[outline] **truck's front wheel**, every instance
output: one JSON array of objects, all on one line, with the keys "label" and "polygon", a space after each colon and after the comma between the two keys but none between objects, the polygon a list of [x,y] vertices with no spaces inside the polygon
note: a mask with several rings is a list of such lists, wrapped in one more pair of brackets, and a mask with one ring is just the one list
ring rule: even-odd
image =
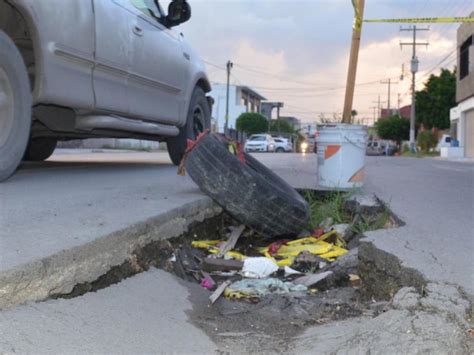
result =
[{"label": "truck's front wheel", "polygon": [[210,115],[211,117],[210,107],[204,92],[200,87],[196,87],[193,93],[188,112],[186,125],[180,129],[180,134],[176,137],[171,138],[167,140],[168,153],[172,161],[175,165],[179,165],[186,149],[187,145],[187,139],[195,140],[198,134],[210,128]]},{"label": "truck's front wheel", "polygon": [[26,67],[19,51],[13,42],[4,32],[0,31],[0,139],[0,181],[4,181],[14,173],[22,159],[28,142],[31,126],[31,107],[32,103],[30,85]]}]

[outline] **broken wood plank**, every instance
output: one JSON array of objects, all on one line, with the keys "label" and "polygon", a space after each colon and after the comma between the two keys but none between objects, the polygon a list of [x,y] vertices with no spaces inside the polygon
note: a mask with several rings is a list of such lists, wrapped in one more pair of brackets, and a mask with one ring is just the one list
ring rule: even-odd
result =
[{"label": "broken wood plank", "polygon": [[211,258],[208,257],[203,259],[201,267],[203,271],[211,272],[216,271],[226,271],[241,270],[244,264],[242,261],[234,260],[230,260]]},{"label": "broken wood plank", "polygon": [[239,226],[234,228],[233,229],[229,238],[220,248],[220,252],[217,254],[219,258],[220,257],[224,256],[226,253],[234,248],[239,238],[243,232],[245,228],[244,224]]},{"label": "broken wood plank", "polygon": [[301,277],[294,280],[293,281],[294,284],[301,285],[299,284],[304,285],[308,287],[315,285],[321,281],[332,275],[334,273],[331,271],[328,271],[316,274],[312,274],[304,276]]},{"label": "broken wood plank", "polygon": [[227,280],[220,285],[209,298],[211,302],[211,304],[214,304],[217,300],[223,293],[227,287],[231,284],[231,280]]}]

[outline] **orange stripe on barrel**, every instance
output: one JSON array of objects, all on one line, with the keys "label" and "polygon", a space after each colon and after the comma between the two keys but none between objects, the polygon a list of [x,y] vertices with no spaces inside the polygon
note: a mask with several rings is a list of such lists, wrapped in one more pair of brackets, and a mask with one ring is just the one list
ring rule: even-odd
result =
[{"label": "orange stripe on barrel", "polygon": [[325,151],[325,155],[324,156],[325,160],[328,159],[334,155],[340,150],[341,146],[342,145],[328,145]]},{"label": "orange stripe on barrel", "polygon": [[364,168],[362,168],[356,172],[349,180],[349,182],[362,182],[364,179]]}]

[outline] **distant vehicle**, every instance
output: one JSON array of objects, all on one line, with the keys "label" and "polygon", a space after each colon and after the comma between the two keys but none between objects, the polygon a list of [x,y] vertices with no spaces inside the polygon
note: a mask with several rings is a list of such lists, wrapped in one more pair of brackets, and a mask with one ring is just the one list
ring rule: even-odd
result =
[{"label": "distant vehicle", "polygon": [[247,152],[274,152],[276,148],[276,143],[273,137],[267,134],[256,134],[249,137],[244,146],[244,150]]},{"label": "distant vehicle", "polygon": [[436,147],[435,149],[438,153],[443,147],[450,147],[452,142],[452,139],[450,135],[444,134],[443,134]]},{"label": "distant vehicle", "polygon": [[7,179],[16,169],[22,159],[40,161],[47,159],[53,152],[58,141],[93,138],[132,138],[166,142],[172,162],[178,165],[187,147],[187,139],[194,139],[197,135],[210,127],[212,99],[206,95],[211,89],[204,63],[174,27],[190,19],[192,10],[186,0],[171,0],[166,14],[158,0],[46,0],[0,0],[0,181]]},{"label": "distant vehicle", "polygon": [[308,144],[306,141],[304,141],[300,144],[299,148],[299,152],[304,153],[308,152],[309,145]]},{"label": "distant vehicle", "polygon": [[367,147],[366,154],[371,156],[382,155],[392,156],[397,151],[397,147],[389,141],[381,140],[372,140],[368,142]]},{"label": "distant vehicle", "polygon": [[288,139],[279,137],[274,137],[275,145],[275,150],[277,153],[280,152],[291,152],[293,151],[293,147],[291,143]]}]

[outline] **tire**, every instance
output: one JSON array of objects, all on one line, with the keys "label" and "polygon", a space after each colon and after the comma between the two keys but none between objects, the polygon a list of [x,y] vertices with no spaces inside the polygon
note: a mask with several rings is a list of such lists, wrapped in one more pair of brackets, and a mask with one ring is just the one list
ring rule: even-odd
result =
[{"label": "tire", "polygon": [[277,237],[282,236],[289,237],[298,235],[307,225],[309,218],[309,207],[306,201],[293,188],[249,154],[244,153],[246,162],[242,163],[238,158],[229,152],[228,143],[224,138],[210,133],[200,141],[190,153],[186,160],[186,171],[203,192],[212,198],[237,220],[266,237]]},{"label": "tire", "polygon": [[276,149],[276,152],[279,153],[284,153],[285,152],[284,148],[283,148],[280,147]]},{"label": "tire", "polygon": [[27,70],[21,55],[14,43],[4,32],[0,31],[0,139],[0,181],[4,181],[14,173],[23,158],[27,145],[30,133],[31,125],[31,111],[32,101],[30,85]]},{"label": "tire", "polygon": [[190,139],[195,140],[199,133],[203,132],[211,126],[210,120],[211,114],[209,104],[204,92],[200,87],[196,87],[191,98],[190,104],[187,116],[187,121],[185,126],[181,128],[178,136],[167,140],[168,152],[171,159],[175,165],[179,165],[186,150],[187,146],[187,140]]},{"label": "tire", "polygon": [[49,158],[53,153],[56,148],[57,144],[57,140],[53,138],[35,138],[30,140],[25,153],[24,160],[29,161],[43,161]]}]

